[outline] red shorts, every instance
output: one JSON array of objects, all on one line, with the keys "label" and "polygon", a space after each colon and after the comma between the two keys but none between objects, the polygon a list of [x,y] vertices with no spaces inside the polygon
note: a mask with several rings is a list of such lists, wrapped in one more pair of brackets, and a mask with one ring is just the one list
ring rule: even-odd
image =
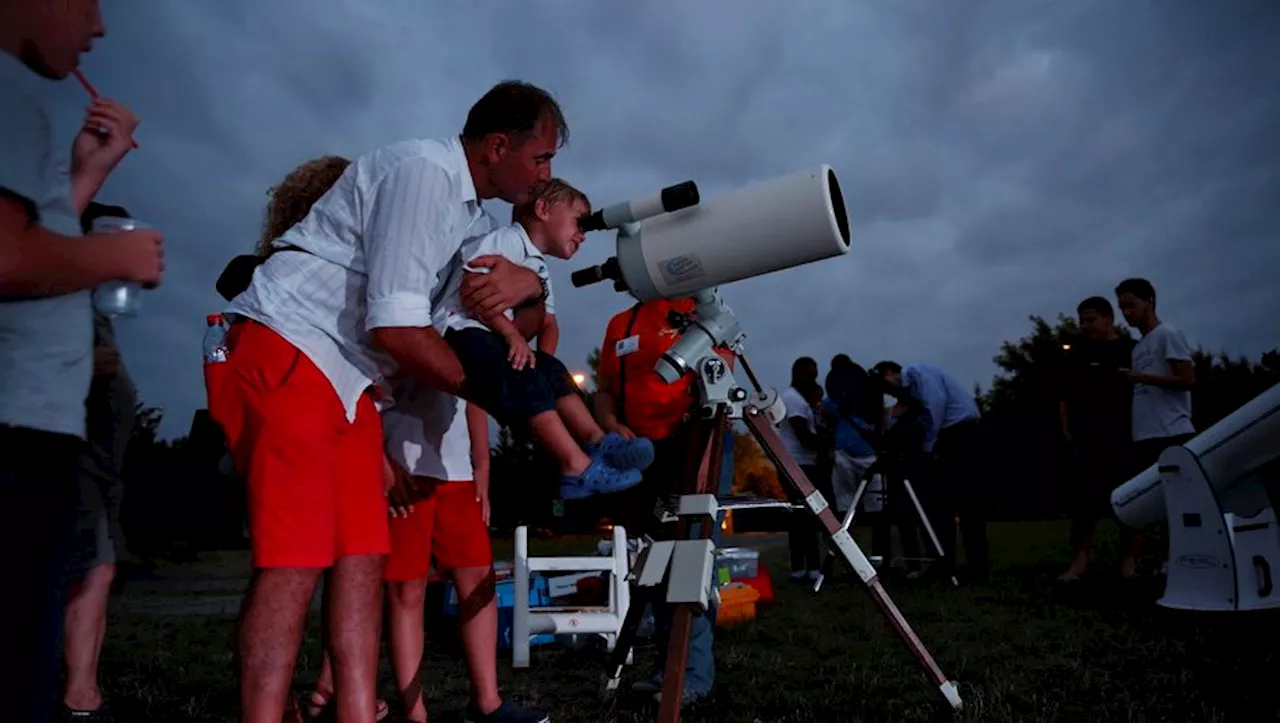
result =
[{"label": "red shorts", "polygon": [[393,518],[390,522],[392,549],[384,568],[384,580],[391,582],[411,582],[427,577],[434,556],[438,572],[461,568],[488,568],[493,562],[491,544],[487,528],[483,521],[481,504],[476,500],[474,483],[464,481],[443,481],[419,477],[414,480],[430,490],[414,502],[413,510],[407,518]]},{"label": "red shorts", "polygon": [[223,428],[237,471],[246,482],[253,565],[258,568],[321,568],[331,566],[338,558],[356,555],[380,555],[389,552],[388,510],[382,483],[383,448],[381,419],[369,395],[360,399],[355,422],[348,422],[344,408],[330,382],[303,353],[268,327],[249,320],[234,324],[228,335],[229,360],[210,401],[210,414]]}]

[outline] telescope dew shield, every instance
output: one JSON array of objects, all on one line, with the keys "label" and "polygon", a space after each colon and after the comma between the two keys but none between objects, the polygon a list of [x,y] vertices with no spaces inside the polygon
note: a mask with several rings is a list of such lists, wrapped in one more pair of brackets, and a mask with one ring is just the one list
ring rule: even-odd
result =
[{"label": "telescope dew shield", "polygon": [[[1280,500],[1268,500],[1266,491],[1257,475],[1261,468],[1280,456],[1280,383],[1258,396],[1233,413],[1182,445],[1194,455],[1215,493],[1223,512],[1249,517]],[[1152,466],[1114,490],[1111,497],[1112,507],[1120,521],[1133,528],[1143,528],[1166,517],[1162,480],[1157,465]]]},{"label": "telescope dew shield", "polygon": [[618,232],[617,257],[621,279],[637,299],[676,298],[704,289],[844,254],[849,251],[850,233],[845,204],[834,171],[825,164],[816,169],[799,172],[736,190],[688,208],[646,219],[636,231],[627,226]]}]

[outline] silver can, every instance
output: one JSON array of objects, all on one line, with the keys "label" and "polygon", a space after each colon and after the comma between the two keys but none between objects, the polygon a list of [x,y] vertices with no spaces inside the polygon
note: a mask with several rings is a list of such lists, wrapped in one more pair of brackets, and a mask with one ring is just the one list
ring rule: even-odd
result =
[{"label": "silver can", "polygon": [[[141,308],[142,287],[137,283],[119,280],[102,283],[95,288],[92,294],[93,307],[96,313],[108,316],[136,316]],[[94,220],[91,227],[90,235],[109,234],[151,228],[148,224],[130,218],[103,216]]]}]

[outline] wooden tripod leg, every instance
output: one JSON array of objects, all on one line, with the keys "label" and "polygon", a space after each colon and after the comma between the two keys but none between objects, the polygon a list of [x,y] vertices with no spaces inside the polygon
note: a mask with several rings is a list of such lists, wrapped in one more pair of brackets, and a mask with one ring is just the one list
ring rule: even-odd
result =
[{"label": "wooden tripod leg", "polygon": [[[674,610],[663,682],[663,689],[657,719],[658,723],[677,723],[680,719],[684,680],[694,612],[690,605],[680,605]],[[717,489],[721,473],[725,436],[730,428],[728,409],[721,407],[713,420],[695,426],[692,432],[695,446],[692,451],[702,449],[702,454],[690,454],[688,479],[696,480],[691,490],[686,482],[686,494],[705,494]],[[708,539],[712,536],[715,517],[701,521],[699,528],[699,539]],[[690,523],[683,517],[677,527],[678,540],[689,539]],[[705,438],[709,430],[710,438]]]},{"label": "wooden tripod leg", "polygon": [[925,670],[931,681],[940,691],[955,710],[961,710],[962,704],[956,685],[944,674],[883,587],[874,568],[846,530],[841,530],[841,524],[820,494],[785,449],[766,415],[753,405],[744,409],[743,419],[766,454],[774,464],[782,481],[798,494],[825,529],[834,546],[840,550],[847,561],[862,580],[879,608]]}]

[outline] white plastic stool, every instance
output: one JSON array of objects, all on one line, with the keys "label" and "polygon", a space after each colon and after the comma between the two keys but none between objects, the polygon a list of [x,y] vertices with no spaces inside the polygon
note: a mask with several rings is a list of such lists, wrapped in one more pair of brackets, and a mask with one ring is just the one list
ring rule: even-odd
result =
[{"label": "white plastic stool", "polygon": [[[530,640],[533,635],[548,633],[559,635],[574,634],[600,634],[605,640],[608,650],[613,650],[630,605],[629,572],[629,555],[625,529],[619,525],[613,528],[612,555],[606,556],[543,557],[531,558],[528,554],[527,527],[521,526],[515,529],[514,571],[514,602],[512,632],[513,668],[527,668],[530,664]],[[557,573],[610,572],[608,605],[602,607],[541,607],[531,611],[529,600],[531,572]]]}]

